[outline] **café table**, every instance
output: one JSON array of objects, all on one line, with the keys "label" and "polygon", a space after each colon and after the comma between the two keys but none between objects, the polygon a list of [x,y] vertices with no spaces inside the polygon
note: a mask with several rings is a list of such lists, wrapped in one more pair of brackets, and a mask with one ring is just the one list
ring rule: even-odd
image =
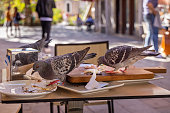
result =
[{"label": "caf\u00e9 table", "polygon": [[154,98],[169,98],[170,96],[170,91],[169,91],[165,89],[148,82],[144,82],[140,83],[126,84],[123,86],[119,87],[108,90],[103,92],[93,93],[85,95],[81,94],[66,90],[66,89],[59,88],[54,92],[47,95],[43,97],[35,98],[27,98],[24,99],[20,98],[12,98],[7,96],[3,94],[1,94],[1,102],[5,104],[25,103],[31,103],[50,102],[55,102],[66,101],[64,102],[72,101],[76,101],[95,100],[108,100],[109,103],[111,108],[111,112],[114,113],[113,102],[114,100],[123,99],[135,99]]},{"label": "caf\u00e9 table", "polygon": [[[90,93],[86,94],[82,94],[71,91],[58,87],[56,91],[46,95],[42,97],[32,98],[12,98],[12,97],[1,94],[1,103],[4,104],[12,104],[21,103],[19,104],[27,103],[31,103],[50,102],[50,103],[57,102],[63,102],[67,103],[71,101],[79,101],[102,100],[107,100],[107,102],[109,110],[110,113],[114,113],[114,104],[113,106],[114,100],[123,99],[136,99],[155,98],[169,98],[170,96],[170,91],[166,89],[162,88],[147,81],[142,81],[144,82],[129,83],[125,83],[125,85],[107,90],[102,90],[104,91]],[[4,68],[2,71],[2,80],[5,78],[6,74]],[[73,113],[70,111],[68,111],[67,106],[66,104],[66,112]],[[22,105],[21,108],[22,110]]]}]

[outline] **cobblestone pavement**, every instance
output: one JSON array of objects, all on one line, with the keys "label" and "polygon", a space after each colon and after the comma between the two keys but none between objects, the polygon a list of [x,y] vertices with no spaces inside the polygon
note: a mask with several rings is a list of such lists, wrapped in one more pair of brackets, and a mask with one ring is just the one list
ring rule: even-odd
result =
[{"label": "cobblestone pavement", "polygon": [[[81,43],[85,42],[102,41],[109,41],[109,46],[110,48],[118,45],[122,45],[126,44],[127,45],[131,45],[139,47],[143,46],[143,41],[141,40],[137,40],[137,38],[130,36],[113,35],[109,35],[93,32],[79,31],[75,29],[77,28],[59,25],[54,25],[56,26],[52,26],[51,38],[53,39],[51,43],[50,42],[50,47],[52,51],[51,53],[53,56],[53,49],[55,44],[68,43]],[[21,27],[21,38],[16,38],[12,37],[8,38],[7,39],[5,29],[4,27],[0,27],[0,69],[4,69],[6,65],[4,61],[7,47],[8,48],[14,48],[18,47],[27,43],[32,43],[40,39],[41,39],[41,28],[39,27]],[[149,111],[144,113],[149,113],[152,111],[156,111],[154,110],[159,111],[154,113],[167,113],[168,109],[167,105],[162,106],[159,104],[156,107],[158,108],[153,108],[155,107],[152,102],[135,100],[130,102],[138,103],[139,105],[135,105],[138,106],[132,109],[127,108],[130,107],[126,101],[122,100],[120,101],[116,101],[117,111],[116,113],[127,113],[134,113],[137,111],[138,113],[142,113],[143,112],[136,109],[141,107],[140,104],[139,103],[143,102],[142,106],[145,108],[150,109]],[[170,59],[168,56],[166,59],[162,59],[151,57],[153,58],[147,58],[136,63],[135,65],[141,67],[148,66],[146,67],[154,66],[152,67],[161,66],[165,67],[168,69],[170,68]],[[34,104],[34,106],[31,106],[31,104],[26,104],[29,106],[24,106],[24,109],[26,113],[35,113],[33,112],[40,113],[45,113],[49,112],[46,109],[48,109],[50,105],[42,104]],[[170,90],[170,77],[168,76],[164,76],[165,78],[160,80],[154,81],[151,82],[162,87]],[[92,108],[89,107],[85,109],[86,113],[94,113],[94,109],[93,111]],[[95,109],[99,111],[98,113],[99,113],[101,109],[107,109],[107,106],[103,107],[97,107],[96,105]],[[166,103],[167,101],[168,107],[170,104],[170,100],[168,99],[158,100]],[[42,106],[47,107],[47,108],[43,110],[38,109]],[[170,74],[169,69],[166,74],[160,74],[163,75],[168,75]],[[153,102],[158,103],[160,102],[156,102],[158,101],[152,100]],[[104,110],[102,113],[108,112]],[[165,111],[161,109],[166,109],[166,111]],[[146,107],[150,106],[150,108]],[[33,107],[36,106],[38,107]]]}]

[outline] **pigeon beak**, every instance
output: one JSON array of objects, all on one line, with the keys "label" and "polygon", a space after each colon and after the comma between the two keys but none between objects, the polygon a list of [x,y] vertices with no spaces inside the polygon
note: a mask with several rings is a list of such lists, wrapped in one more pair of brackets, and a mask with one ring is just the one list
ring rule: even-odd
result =
[{"label": "pigeon beak", "polygon": [[31,74],[31,75],[35,72],[37,71],[33,70]]}]

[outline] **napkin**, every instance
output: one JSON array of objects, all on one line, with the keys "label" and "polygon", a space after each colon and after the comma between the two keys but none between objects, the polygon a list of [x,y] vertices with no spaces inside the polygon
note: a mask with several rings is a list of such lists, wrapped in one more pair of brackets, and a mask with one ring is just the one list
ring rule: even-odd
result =
[{"label": "napkin", "polygon": [[92,77],[91,77],[89,82],[86,84],[85,88],[89,90],[91,89],[100,88],[104,87],[105,86],[109,84],[105,82],[98,82],[94,79],[96,79],[96,71],[98,70],[94,69],[93,68],[93,73]]},{"label": "napkin", "polygon": [[27,71],[25,76],[29,78],[29,79],[36,80],[43,80],[43,79],[39,74],[38,72],[34,72],[31,76],[31,74],[33,70],[33,68],[31,68],[31,69]]}]

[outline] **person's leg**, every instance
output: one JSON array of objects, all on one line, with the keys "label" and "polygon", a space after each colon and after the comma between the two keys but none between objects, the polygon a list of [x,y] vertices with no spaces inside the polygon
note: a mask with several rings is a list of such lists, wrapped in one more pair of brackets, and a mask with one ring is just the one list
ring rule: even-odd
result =
[{"label": "person's leg", "polygon": [[153,21],[154,23],[154,18],[155,18],[153,14],[152,16],[152,42],[154,46],[155,51],[158,52],[158,34],[159,28],[155,27],[154,28]]},{"label": "person's leg", "polygon": [[12,22],[11,20],[10,25],[11,36],[13,36],[12,31]]},{"label": "person's leg", "polygon": [[17,26],[18,25],[14,24],[15,28],[15,37],[17,37]]},{"label": "person's leg", "polygon": [[42,33],[42,38],[46,37],[45,36],[45,21],[41,21]]},{"label": "person's leg", "polygon": [[18,32],[20,38],[21,36],[20,27],[18,23]]},{"label": "person's leg", "polygon": [[148,31],[146,35],[145,40],[144,46],[146,47],[146,46],[150,45],[151,35],[151,28],[150,19],[150,15],[148,14],[149,15],[144,15],[144,20],[146,24],[146,28]]},{"label": "person's leg", "polygon": [[158,45],[158,33],[155,32],[158,32],[158,28],[154,28],[153,41],[154,48],[157,53],[159,49],[157,48],[159,48]]},{"label": "person's leg", "polygon": [[8,32],[9,24],[10,23],[6,22],[6,31],[7,37],[9,37]]},{"label": "person's leg", "polygon": [[[46,41],[50,40],[50,36],[51,26],[51,21],[46,21],[45,27],[45,31],[47,34]],[[46,47],[47,48],[48,48],[48,44],[44,46]]]},{"label": "person's leg", "polygon": [[47,21],[46,24],[45,30],[47,34],[47,38],[46,41],[50,39],[50,35],[51,27],[51,21]]}]

